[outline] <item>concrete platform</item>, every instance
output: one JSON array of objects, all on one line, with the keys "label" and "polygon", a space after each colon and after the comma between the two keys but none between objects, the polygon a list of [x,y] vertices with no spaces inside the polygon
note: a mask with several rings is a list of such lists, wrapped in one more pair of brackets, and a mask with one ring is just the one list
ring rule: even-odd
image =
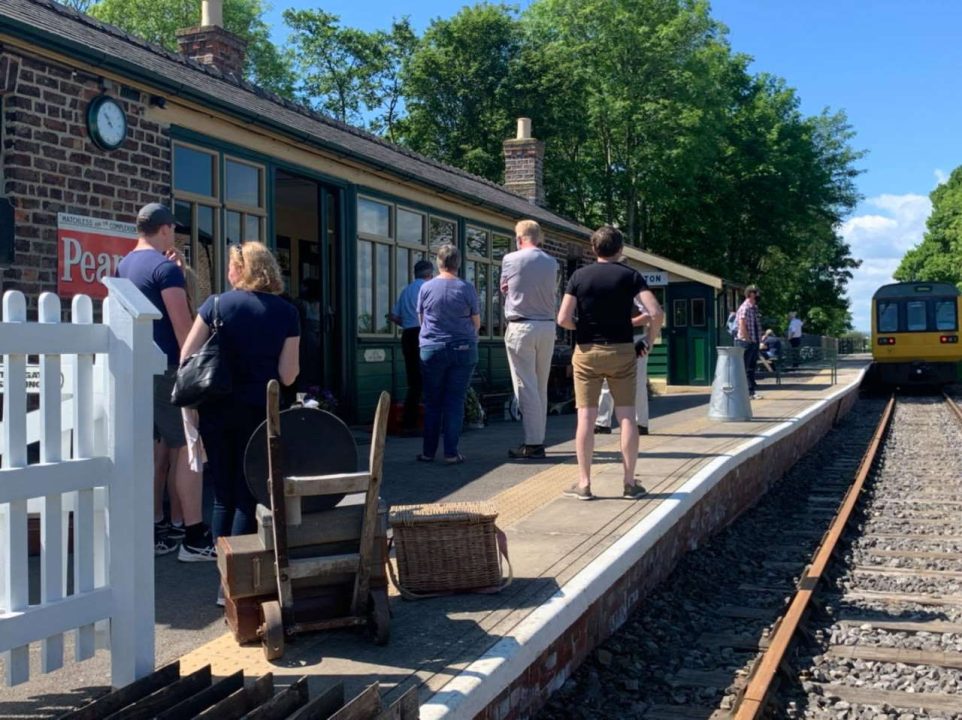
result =
[{"label": "concrete platform", "polygon": [[[836,386],[829,385],[828,373],[783,376],[781,387],[763,383],[764,400],[753,402],[754,421],[722,424],[707,419],[707,391],[653,398],[651,435],[641,439],[637,476],[650,494],[642,501],[622,500],[617,434],[597,436],[593,488],[598,500],[586,504],[560,495],[577,477],[573,446],[574,415],[549,418],[548,457],[545,461],[507,461],[506,449],[520,443],[520,424],[505,422],[465,434],[461,448],[468,461],[457,467],[414,463],[420,440],[390,439],[386,452],[384,497],[391,504],[489,498],[499,509],[498,525],[507,532],[515,581],[499,595],[465,595],[411,602],[392,596],[392,640],[381,649],[355,633],[337,632],[303,636],[290,643],[282,661],[267,663],[259,646],[238,647],[223,626],[213,601],[217,570],[211,564],[183,565],[168,557],[157,559],[157,665],[180,656],[184,673],[210,662],[217,677],[242,669],[250,677],[272,671],[280,685],[306,674],[317,689],[342,678],[351,692],[377,679],[393,698],[413,684],[420,686],[421,718],[526,718],[566,678],[594,646],[615,631],[651,588],[671,571],[679,557],[747,508],[856,401],[858,384],[869,361],[858,358],[841,363]],[[44,717],[107,683],[105,652],[95,659],[31,681],[25,686],[0,689],[0,716]]]}]

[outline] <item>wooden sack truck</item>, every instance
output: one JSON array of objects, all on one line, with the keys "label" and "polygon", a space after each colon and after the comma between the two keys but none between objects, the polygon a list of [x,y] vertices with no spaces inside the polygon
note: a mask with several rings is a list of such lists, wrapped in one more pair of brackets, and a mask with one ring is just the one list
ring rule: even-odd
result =
[{"label": "wooden sack truck", "polygon": [[[252,493],[262,502],[257,508],[258,534],[219,538],[218,563],[224,588],[226,618],[239,643],[260,639],[268,661],[283,656],[286,639],[302,632],[366,625],[374,641],[382,646],[390,639],[386,573],[386,513],[379,500],[390,397],[382,392],[375,415],[368,471],[357,472],[357,449],[350,431],[337,418],[323,411],[301,408],[279,413],[279,384],[272,380],[267,389],[266,474],[256,466],[264,445],[263,433],[255,432],[248,447],[245,468]],[[345,494],[364,493],[363,504],[336,505]],[[289,429],[289,436],[282,436],[282,423]]]}]

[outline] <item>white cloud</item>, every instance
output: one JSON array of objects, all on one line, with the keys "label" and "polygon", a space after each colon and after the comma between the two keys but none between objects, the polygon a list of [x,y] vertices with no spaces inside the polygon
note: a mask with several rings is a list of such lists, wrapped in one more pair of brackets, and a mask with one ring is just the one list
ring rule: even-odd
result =
[{"label": "white cloud", "polygon": [[949,175],[941,169],[934,169],[934,175],[936,179],[936,184],[940,185],[944,183],[949,179]]},{"label": "white cloud", "polygon": [[892,275],[906,252],[922,241],[926,221],[931,211],[931,203],[926,196],[911,193],[902,195],[883,194],[866,200],[865,205],[880,212],[868,213],[851,218],[842,225],[841,234],[851,248],[853,257],[863,260],[862,266],[854,272],[848,287],[854,326],[859,330],[868,331],[870,327],[870,310],[871,296],[879,286],[893,281]]}]

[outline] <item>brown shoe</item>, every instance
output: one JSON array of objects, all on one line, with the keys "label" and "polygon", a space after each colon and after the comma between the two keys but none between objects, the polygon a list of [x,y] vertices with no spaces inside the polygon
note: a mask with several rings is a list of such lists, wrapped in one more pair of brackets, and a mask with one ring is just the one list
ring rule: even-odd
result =
[{"label": "brown shoe", "polygon": [[595,499],[589,486],[584,487],[580,486],[576,483],[563,492],[563,496],[572,497],[579,500],[588,501]]},{"label": "brown shoe", "polygon": [[627,499],[639,499],[645,496],[647,492],[642,486],[635,484],[631,485],[625,485],[624,488],[623,497]]}]

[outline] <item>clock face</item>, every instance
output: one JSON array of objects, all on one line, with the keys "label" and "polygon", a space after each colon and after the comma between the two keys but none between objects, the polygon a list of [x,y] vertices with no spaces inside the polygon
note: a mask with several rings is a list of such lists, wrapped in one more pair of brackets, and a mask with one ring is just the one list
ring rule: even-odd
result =
[{"label": "clock face", "polygon": [[117,101],[105,95],[101,95],[91,101],[88,111],[88,121],[89,129],[92,139],[101,147],[108,150],[117,149],[125,140],[127,131],[127,123],[125,113]]}]

